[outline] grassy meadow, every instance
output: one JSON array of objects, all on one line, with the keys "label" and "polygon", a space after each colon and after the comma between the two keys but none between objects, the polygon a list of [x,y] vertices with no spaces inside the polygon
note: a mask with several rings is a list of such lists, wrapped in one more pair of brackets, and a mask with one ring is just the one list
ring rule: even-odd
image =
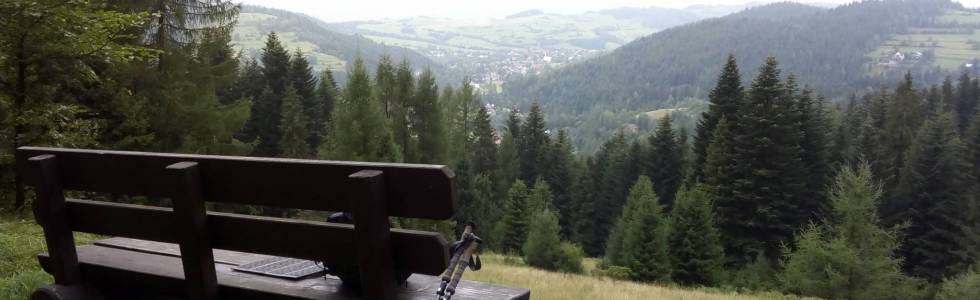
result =
[{"label": "grassy meadow", "polygon": [[[743,294],[715,289],[691,289],[649,284],[644,284],[585,275],[565,274],[545,271],[525,266],[519,258],[495,254],[482,255],[484,268],[478,272],[466,271],[464,279],[524,287],[532,289],[532,299],[538,300],[561,299],[634,299],[657,300],[661,299],[706,300],[738,299],[745,300],[768,299],[799,299],[794,297],[777,294]],[[52,282],[52,277],[38,267],[35,255],[46,250],[41,229],[28,214],[1,214],[0,219],[0,299],[27,299],[31,291],[37,287]],[[100,236],[76,233],[76,243],[85,244],[97,240]],[[596,260],[588,259],[584,262],[587,275],[595,268]]]},{"label": "grassy meadow", "polygon": [[957,24],[956,28],[929,27],[917,28],[910,28],[907,33],[891,36],[885,43],[881,45],[869,56],[875,59],[890,53],[895,49],[905,52],[932,50],[935,54],[933,65],[948,70],[955,70],[964,64],[980,57],[980,48],[974,47],[980,40],[980,31],[974,28],[980,26],[980,13],[971,11],[949,10],[935,21],[940,24]]}]

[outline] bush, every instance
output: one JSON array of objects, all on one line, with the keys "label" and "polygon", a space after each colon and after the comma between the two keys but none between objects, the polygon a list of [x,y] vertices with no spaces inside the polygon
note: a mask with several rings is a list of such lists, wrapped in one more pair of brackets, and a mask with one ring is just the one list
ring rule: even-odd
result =
[{"label": "bush", "polygon": [[566,242],[561,242],[559,236],[559,227],[556,214],[546,209],[535,216],[532,221],[526,242],[523,247],[524,257],[525,262],[530,266],[548,270],[574,273],[581,272],[582,268],[581,262],[583,254],[581,249],[574,245]]},{"label": "bush", "polygon": [[972,271],[947,280],[943,282],[936,297],[937,299],[942,300],[978,299],[980,299],[980,267]]},{"label": "bush", "polygon": [[633,275],[631,271],[628,267],[620,266],[605,266],[607,267],[597,269],[593,271],[593,275],[599,277],[607,277],[619,280],[630,280]]}]

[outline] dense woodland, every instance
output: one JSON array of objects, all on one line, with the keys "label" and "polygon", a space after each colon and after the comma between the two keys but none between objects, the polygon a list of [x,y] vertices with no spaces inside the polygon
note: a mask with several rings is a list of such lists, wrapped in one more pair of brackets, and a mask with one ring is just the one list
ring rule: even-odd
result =
[{"label": "dense woodland", "polygon": [[[3,209],[25,209],[30,195],[17,185],[12,170],[12,150],[27,145],[273,157],[444,164],[454,169],[459,197],[453,222],[393,219],[394,226],[452,231],[455,222],[473,221],[480,225],[489,250],[520,255],[530,266],[566,272],[582,272],[582,256],[601,257],[600,275],[646,282],[772,290],[835,299],[974,299],[980,283],[977,261],[980,256],[980,115],[980,81],[968,72],[934,86],[920,85],[910,72],[895,87],[854,96],[843,104],[828,103],[807,80],[783,73],[775,58],[769,57],[747,78],[734,56],[712,64],[715,73],[707,107],[690,134],[676,126],[672,115],[659,119],[650,135],[617,132],[594,154],[576,152],[567,132],[549,125],[541,105],[510,111],[503,126],[494,126],[492,114],[466,78],[457,85],[438,85],[432,71],[415,72],[411,61],[382,55],[372,70],[359,58],[352,63],[342,86],[330,72],[314,73],[302,53],[284,48],[274,31],[256,60],[233,53],[228,32],[240,8],[226,1],[187,1],[13,0],[0,3],[0,105]],[[322,218],[322,214],[257,207],[211,207],[216,210],[272,216]],[[164,206],[161,199],[113,199]]]},{"label": "dense woodland", "polygon": [[[870,74],[869,67],[875,58],[868,55],[891,35],[903,33],[912,28],[934,23],[934,18],[948,9],[964,9],[961,5],[950,0],[897,0],[893,1],[861,1],[826,9],[791,2],[778,3],[751,8],[739,13],[667,29],[636,40],[605,55],[540,75],[514,78],[505,84],[503,95],[489,99],[495,103],[516,103],[527,109],[533,101],[539,101],[556,127],[567,128],[573,134],[575,144],[590,152],[595,151],[603,141],[595,136],[607,135],[622,124],[610,125],[594,121],[617,116],[617,120],[632,122],[638,112],[666,108],[691,107],[689,98],[705,99],[714,83],[717,63],[731,53],[746,65],[761,65],[767,56],[779,57],[785,69],[792,72],[827,97],[838,98],[900,80],[906,71],[895,70],[886,74]],[[946,73],[938,68],[924,65],[914,67],[913,74],[922,82],[940,82]],[[749,75],[754,75],[755,70],[746,70]]]}]

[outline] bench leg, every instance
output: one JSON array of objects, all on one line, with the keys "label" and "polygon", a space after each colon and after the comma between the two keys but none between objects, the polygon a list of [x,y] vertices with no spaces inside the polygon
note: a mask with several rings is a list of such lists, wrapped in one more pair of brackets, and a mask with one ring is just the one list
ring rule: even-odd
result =
[{"label": "bench leg", "polygon": [[33,300],[103,300],[104,296],[91,286],[82,284],[70,285],[51,284],[37,289],[33,292],[30,299]]},{"label": "bench leg", "polygon": [[358,267],[360,271],[362,292],[365,299],[394,300],[396,293],[396,281],[390,241],[390,231],[386,208],[384,175],[381,171],[365,170],[348,176],[358,192],[351,195],[351,210],[354,216],[354,228],[356,235],[356,246],[358,257]]}]

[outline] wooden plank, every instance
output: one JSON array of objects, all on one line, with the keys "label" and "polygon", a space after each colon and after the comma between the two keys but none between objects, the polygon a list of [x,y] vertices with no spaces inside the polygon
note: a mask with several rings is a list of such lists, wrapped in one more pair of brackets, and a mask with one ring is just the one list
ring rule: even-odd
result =
[{"label": "wooden plank", "polygon": [[179,245],[188,297],[191,300],[209,300],[216,299],[218,288],[214,263],[213,252],[207,227],[207,217],[200,184],[200,177],[198,164],[194,162],[180,162],[167,167],[166,172],[175,191],[173,198],[173,215],[179,239]]},{"label": "wooden plank", "polygon": [[[353,225],[208,212],[207,226],[213,248],[237,251],[350,264],[356,259],[354,230]],[[82,232],[174,243],[178,241],[172,209],[166,208],[73,199],[68,199],[67,203],[70,225],[73,230]],[[419,274],[437,275],[448,266],[448,242],[438,233],[398,229],[391,229],[391,245],[396,268]]]},{"label": "wooden plank", "polygon": [[[148,293],[155,293],[176,298],[183,297],[177,292],[182,288],[183,274],[179,267],[180,259],[175,257],[89,245],[78,247],[78,252],[82,270],[87,282],[91,282],[98,287],[112,287],[115,293],[123,295],[112,299],[150,299]],[[298,281],[275,278],[232,271],[230,266],[218,264],[219,299],[248,300],[253,299],[292,300],[343,300],[366,299],[342,287],[339,279],[332,277],[316,277]],[[508,300],[530,299],[528,289],[463,280],[459,284],[454,300]],[[398,299],[404,300],[425,299],[434,299],[440,282],[437,277],[422,275],[412,275],[405,286],[397,288]],[[45,270],[49,268],[51,261],[45,253],[38,257]],[[218,255],[217,260],[226,259]]]},{"label": "wooden plank", "polygon": [[283,207],[327,211],[350,211],[352,203],[361,200],[344,184],[348,175],[366,169],[379,170],[385,173],[386,205],[390,216],[435,219],[448,219],[452,217],[455,194],[453,171],[442,165],[424,165],[261,158],[111,151],[26,147],[17,149],[17,169],[28,185],[35,186],[41,183],[37,172],[28,167],[26,158],[50,153],[58,156],[61,179],[65,189],[139,196],[172,197],[172,189],[163,178],[163,169],[167,166],[185,160],[199,163],[205,201]]},{"label": "wooden plank", "polygon": [[81,283],[81,278],[76,250],[72,231],[69,224],[69,211],[67,207],[56,156],[52,155],[40,155],[28,159],[32,168],[37,170],[39,177],[37,187],[38,197],[34,204],[35,212],[35,217],[42,226],[48,250],[51,254],[52,264],[51,272],[57,284],[68,286]]},{"label": "wooden plank", "polygon": [[360,273],[362,294],[368,299],[395,300],[396,279],[394,274],[390,239],[389,224],[385,204],[385,189],[384,172],[375,170],[364,170],[350,175],[350,184],[354,191],[358,191],[362,200],[355,203],[352,208],[354,220],[354,229],[356,233],[355,244],[357,250],[358,266]]}]

